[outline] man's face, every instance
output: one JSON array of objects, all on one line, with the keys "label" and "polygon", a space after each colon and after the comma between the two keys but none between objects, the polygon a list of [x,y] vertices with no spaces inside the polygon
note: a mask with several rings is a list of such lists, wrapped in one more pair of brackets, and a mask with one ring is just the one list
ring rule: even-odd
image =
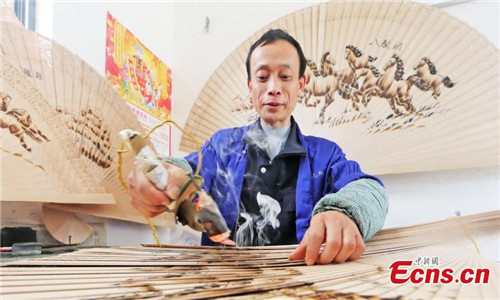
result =
[{"label": "man's face", "polygon": [[278,40],[270,44],[263,46],[259,46],[254,50],[250,59],[250,70],[251,78],[248,82],[248,87],[251,94],[253,105],[265,125],[275,127],[282,127],[290,124],[290,117],[296,105],[299,94],[303,88],[305,83],[304,75],[299,79],[299,57],[297,51],[293,45],[284,40]]}]

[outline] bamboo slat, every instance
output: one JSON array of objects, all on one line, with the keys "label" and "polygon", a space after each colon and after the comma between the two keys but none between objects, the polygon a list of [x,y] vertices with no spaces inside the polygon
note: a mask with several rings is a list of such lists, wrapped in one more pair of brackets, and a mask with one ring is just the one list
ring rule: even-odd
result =
[{"label": "bamboo slat", "polygon": [[[2,264],[0,268],[1,294],[2,299],[88,299],[102,298],[123,299],[151,298],[158,299],[168,297],[179,299],[222,298],[241,299],[306,298],[329,299],[333,298],[352,299],[376,298],[389,299],[440,299],[444,298],[461,299],[481,298],[486,299],[499,299],[499,270],[498,263],[487,260],[478,253],[473,242],[500,237],[500,211],[484,213],[413,226],[383,230],[368,242],[365,254],[359,260],[340,264],[306,266],[303,261],[288,261],[288,254],[297,246],[245,247],[232,248],[174,245],[144,245],[140,247],[102,248],[86,248],[70,253],[41,258],[21,260]],[[405,260],[415,261],[420,257],[436,257],[440,260],[434,264],[419,265],[424,269],[435,268],[442,270],[451,267],[456,275],[466,268],[475,270],[487,268],[490,272],[488,283],[472,284],[460,284],[456,282],[431,284],[416,284],[408,283],[400,285],[391,283],[389,266],[396,261]]]}]

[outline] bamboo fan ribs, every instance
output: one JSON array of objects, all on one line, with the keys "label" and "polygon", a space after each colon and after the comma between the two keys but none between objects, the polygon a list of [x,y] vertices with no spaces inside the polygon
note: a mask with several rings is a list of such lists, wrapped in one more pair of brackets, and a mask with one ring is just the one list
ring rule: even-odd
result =
[{"label": "bamboo fan ribs", "polygon": [[[128,195],[119,182],[116,169],[118,164],[116,151],[121,143],[118,132],[126,128],[142,131],[140,124],[123,100],[110,84],[85,62],[59,44],[12,22],[2,22],[1,55],[1,88],[0,92],[2,140],[2,201],[30,201],[53,202],[45,205],[55,209],[121,219],[143,223],[147,222],[130,205]],[[128,175],[133,159],[133,155],[124,155],[123,173]],[[172,225],[172,216],[166,215],[155,219],[155,224]],[[58,216],[70,220],[69,213]],[[55,212],[51,210],[51,216],[55,216]]]},{"label": "bamboo fan ribs", "polygon": [[[38,299],[92,299],[99,298],[128,299],[173,297],[177,299],[221,298],[242,299],[350,299],[496,299],[500,297],[498,264],[479,256],[468,234],[477,242],[497,239],[499,235],[500,211],[486,213],[408,227],[383,230],[367,243],[367,250],[359,260],[340,264],[305,266],[304,261],[288,261],[287,256],[297,246],[241,247],[231,248],[171,245],[135,247],[84,249],[71,253],[50,257],[6,263],[1,266],[2,296],[6,299],[22,299],[34,297]],[[451,267],[456,275],[466,268],[489,270],[488,283],[474,284],[460,284],[456,282],[428,284],[391,284],[390,267],[395,261],[413,261],[410,270],[418,267],[443,270]],[[421,263],[427,258],[432,258],[431,262]]]},{"label": "bamboo fan ribs", "polygon": [[[246,84],[245,58],[251,45],[268,29],[281,28],[296,38],[303,48],[307,61],[305,75],[307,82],[293,115],[305,133],[319,135],[337,142],[349,156],[359,162],[368,173],[381,174],[498,165],[499,143],[497,136],[499,131],[499,50],[476,31],[457,19],[435,8],[422,4],[405,1],[332,1],[303,9],[278,19],[257,32],[233,51],[214,72],[201,91],[187,121],[186,128],[201,140],[207,140],[218,129],[244,125],[256,118]],[[195,146],[183,135],[180,150],[193,151]]]}]

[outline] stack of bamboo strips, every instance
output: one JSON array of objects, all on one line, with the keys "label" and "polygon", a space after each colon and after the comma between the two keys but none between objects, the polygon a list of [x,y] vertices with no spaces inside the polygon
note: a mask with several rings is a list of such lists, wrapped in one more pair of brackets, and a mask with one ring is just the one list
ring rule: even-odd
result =
[{"label": "stack of bamboo strips", "polygon": [[[79,299],[100,298],[125,299],[174,297],[178,299],[211,298],[228,297],[241,299],[298,298],[340,298],[359,299],[373,297],[387,298],[430,299],[455,298],[459,299],[482,298],[500,299],[498,263],[486,260],[476,250],[474,243],[487,239],[497,238],[500,230],[500,211],[486,213],[403,228],[383,230],[367,243],[367,251],[359,260],[342,264],[306,266],[303,261],[288,261],[287,256],[296,246],[221,248],[215,247],[163,245],[159,247],[148,245],[143,247],[99,248],[86,249],[51,257],[24,260],[1,264],[2,299]],[[391,284],[389,266],[396,261],[410,260],[415,262],[408,270],[416,268],[416,259],[421,257],[438,258],[438,262],[425,265],[419,264],[421,268],[453,269],[456,279],[463,268],[478,269],[488,269],[490,273],[488,283],[473,284],[460,284],[456,282],[431,284]]]}]

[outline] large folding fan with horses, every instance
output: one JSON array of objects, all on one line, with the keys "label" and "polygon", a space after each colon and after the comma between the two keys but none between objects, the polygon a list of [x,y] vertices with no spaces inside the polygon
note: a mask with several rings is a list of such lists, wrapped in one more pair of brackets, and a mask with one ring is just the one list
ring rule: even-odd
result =
[{"label": "large folding fan with horses", "polygon": [[[84,61],[59,44],[34,32],[27,30],[15,22],[4,21],[1,25],[2,32],[0,60],[1,68],[1,87],[0,92],[2,140],[2,184],[1,201],[34,201],[52,203],[44,205],[43,211],[45,223],[51,233],[60,232],[59,240],[66,242],[77,242],[75,232],[69,234],[68,229],[77,227],[90,234],[87,226],[70,213],[56,213],[62,210],[145,223],[145,219],[131,206],[128,195],[121,185],[117,173],[118,159],[116,150],[120,148],[121,141],[118,132],[126,128],[143,131],[135,116],[125,102],[109,83]],[[154,219],[156,224],[171,226],[173,219],[169,214]],[[133,155],[124,155],[123,174],[128,174],[132,163]],[[73,240],[68,240],[69,235],[73,235]]]},{"label": "large folding fan with horses", "polygon": [[[337,142],[351,159],[358,160],[366,171],[375,174],[383,174],[498,165],[499,131],[499,51],[492,43],[462,21],[428,5],[403,1],[332,1],[302,9],[279,19],[261,29],[234,50],[216,70],[200,92],[186,124],[186,130],[193,133],[204,142],[218,129],[244,125],[256,119],[246,84],[245,59],[251,44],[269,29],[282,28],[296,38],[302,46],[308,61],[305,74],[307,83],[294,112],[294,116],[305,134],[319,135]],[[194,146],[187,136],[183,136],[180,150],[193,151]]]}]

